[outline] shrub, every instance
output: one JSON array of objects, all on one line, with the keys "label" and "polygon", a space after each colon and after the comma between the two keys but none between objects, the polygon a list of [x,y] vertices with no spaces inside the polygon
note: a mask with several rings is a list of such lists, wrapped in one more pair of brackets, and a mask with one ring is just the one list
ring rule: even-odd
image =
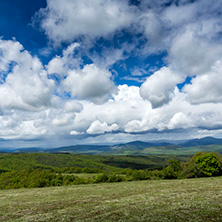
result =
[{"label": "shrub", "polygon": [[168,166],[163,169],[162,172],[162,178],[165,179],[174,179],[183,178],[182,173],[182,168],[181,163],[177,160],[170,159],[169,161],[168,159]]},{"label": "shrub", "polygon": [[171,166],[169,166],[165,167],[162,171],[162,175],[163,179],[177,179],[178,177],[178,172],[174,170]]},{"label": "shrub", "polygon": [[108,176],[105,174],[100,174],[96,176],[95,175],[93,182],[93,183],[106,182],[108,180]]},{"label": "shrub", "polygon": [[144,170],[134,170],[132,173],[133,180],[144,180],[148,179],[147,174]]}]

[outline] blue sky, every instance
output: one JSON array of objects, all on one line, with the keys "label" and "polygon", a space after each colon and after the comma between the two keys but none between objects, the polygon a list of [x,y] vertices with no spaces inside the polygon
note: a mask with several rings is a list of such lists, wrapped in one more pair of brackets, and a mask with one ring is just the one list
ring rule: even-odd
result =
[{"label": "blue sky", "polygon": [[222,38],[221,1],[160,0],[155,1],[145,0],[136,1],[116,0],[40,0],[35,2],[26,0],[9,0],[0,2],[0,146],[5,148],[38,146],[45,147],[53,147],[72,144],[93,143],[97,144],[126,142],[134,140],[142,140],[147,141],[159,139],[187,139],[208,136],[222,137]]}]

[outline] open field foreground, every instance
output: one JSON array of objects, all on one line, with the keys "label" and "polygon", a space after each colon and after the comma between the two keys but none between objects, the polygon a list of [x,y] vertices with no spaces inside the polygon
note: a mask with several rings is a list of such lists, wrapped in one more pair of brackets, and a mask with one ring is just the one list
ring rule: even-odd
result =
[{"label": "open field foreground", "polygon": [[222,221],[222,177],[212,178],[191,179],[179,180],[166,180],[144,181],[131,182],[79,185],[60,187],[26,189],[8,190],[0,191],[0,221],[72,221],[196,221]]}]

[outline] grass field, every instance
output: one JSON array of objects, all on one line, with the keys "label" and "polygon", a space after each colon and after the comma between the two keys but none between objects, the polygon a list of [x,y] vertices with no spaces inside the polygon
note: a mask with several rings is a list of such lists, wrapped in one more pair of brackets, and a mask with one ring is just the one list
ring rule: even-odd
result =
[{"label": "grass field", "polygon": [[210,221],[222,221],[222,177],[215,177],[213,178],[190,179],[180,180],[160,180],[129,182],[96,184],[68,186],[31,189],[5,190],[0,191],[0,221],[25,221],[29,222],[34,221],[90,221],[181,221],[193,221],[197,222]]}]

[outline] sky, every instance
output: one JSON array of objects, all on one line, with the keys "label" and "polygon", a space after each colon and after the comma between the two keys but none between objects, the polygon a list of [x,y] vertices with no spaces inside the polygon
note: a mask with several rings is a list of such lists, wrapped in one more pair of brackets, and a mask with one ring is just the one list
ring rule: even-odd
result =
[{"label": "sky", "polygon": [[89,0],[40,0],[36,1],[22,0],[9,0],[0,2],[0,148],[39,147],[55,147],[79,144],[112,144],[140,140],[144,141],[161,140],[184,140],[209,136],[222,138],[222,0],[216,0]]}]

